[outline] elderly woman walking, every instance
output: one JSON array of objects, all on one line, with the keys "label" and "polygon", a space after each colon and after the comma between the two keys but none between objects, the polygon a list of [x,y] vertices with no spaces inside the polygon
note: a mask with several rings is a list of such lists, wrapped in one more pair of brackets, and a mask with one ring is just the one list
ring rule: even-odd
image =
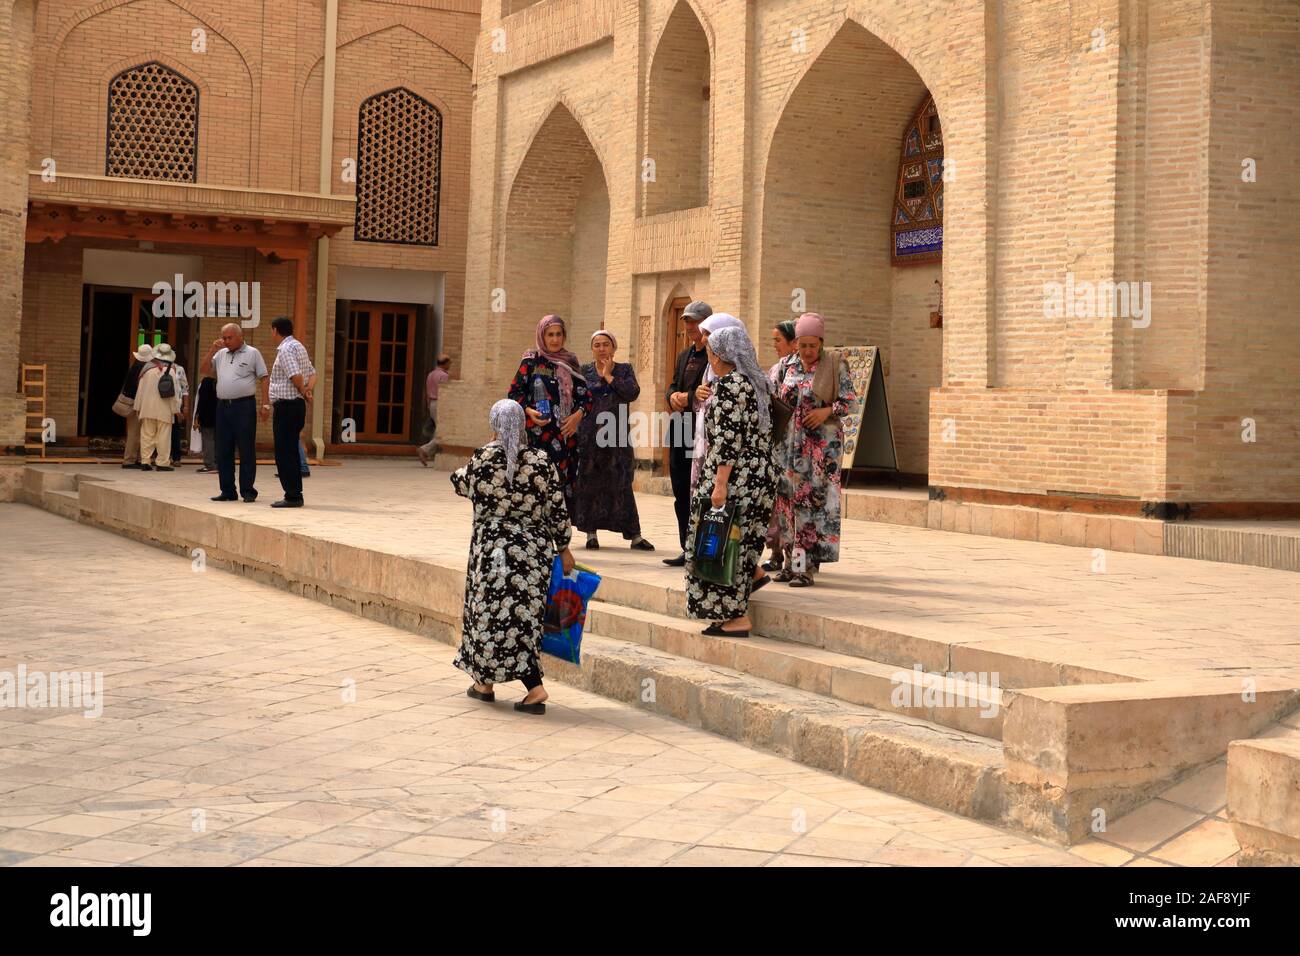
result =
[{"label": "elderly woman walking", "polygon": [[463,612],[462,643],[453,664],[474,678],[467,696],[486,702],[494,702],[494,684],[516,680],[523,681],[527,694],[514,708],[524,713],[543,714],[548,695],[542,684],[540,653],[548,588],[555,554],[560,553],[565,574],[573,569],[573,557],[569,550],[570,522],[556,470],[544,452],[526,446],[523,409],[516,401],[502,400],[494,403],[489,416],[495,439],[476,451],[468,463],[450,476],[455,493],[472,500],[474,512]]},{"label": "elderly woman walking", "polygon": [[856,397],[848,369],[837,353],[824,350],[825,321],[818,313],[805,313],[796,322],[796,350],[779,362],[776,371],[777,396],[794,408],[784,447],[777,456],[783,467],[775,509],[785,567],[776,577],[794,587],[812,586],[813,577],[822,564],[838,561],[841,517],[841,477],[839,465],[843,447],[843,419]]},{"label": "elderly woman walking", "polygon": [[653,551],[655,547],[641,535],[639,516],[632,486],[635,467],[635,452],[628,437],[629,405],[639,397],[640,389],[632,365],[614,360],[618,342],[609,330],[599,330],[591,336],[592,361],[581,368],[593,399],[592,412],[583,418],[580,427],[577,477],[574,489],[572,517],[575,526],[587,535],[586,548],[599,549],[598,529],[620,532],[634,550]]},{"label": "elderly woman walking", "polygon": [[[743,327],[713,330],[707,342],[708,359],[716,377],[704,422],[709,447],[693,502],[693,525],[687,544],[687,606],[690,617],[715,621],[703,631],[704,635],[746,637],[750,631],[748,605],[774,501],[777,471],[772,460],[770,398],[771,382],[758,365],[754,347]],[[740,557],[733,584],[721,584],[699,577],[695,572],[694,547],[705,505],[719,508],[735,505],[734,521],[740,529]]]},{"label": "elderly woman walking", "polygon": [[527,431],[531,446],[545,452],[556,468],[567,504],[570,508],[578,463],[578,429],[583,419],[591,412],[592,397],[576,355],[566,348],[567,330],[562,317],[550,313],[540,321],[536,329],[535,348],[525,352],[506,396],[521,405],[527,418]]}]

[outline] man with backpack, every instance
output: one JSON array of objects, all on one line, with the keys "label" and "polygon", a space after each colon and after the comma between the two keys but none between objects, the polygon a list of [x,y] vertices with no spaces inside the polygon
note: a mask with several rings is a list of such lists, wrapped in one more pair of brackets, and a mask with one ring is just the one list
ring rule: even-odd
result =
[{"label": "man with backpack", "polygon": [[[162,350],[161,346],[155,350],[155,358],[141,373],[135,399],[135,408],[140,420],[140,444],[141,470],[172,471],[171,457],[171,430],[182,405],[181,392],[172,363],[156,357]],[[156,467],[148,464],[156,453],[157,457]]]}]

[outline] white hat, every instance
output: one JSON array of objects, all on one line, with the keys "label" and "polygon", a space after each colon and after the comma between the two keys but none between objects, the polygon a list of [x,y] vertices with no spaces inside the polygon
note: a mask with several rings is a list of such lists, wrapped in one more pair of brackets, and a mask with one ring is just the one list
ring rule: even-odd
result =
[{"label": "white hat", "polygon": [[162,343],[154,348],[153,355],[153,359],[162,361],[175,363],[177,357],[171,345],[167,343]]},{"label": "white hat", "polygon": [[144,344],[139,347],[133,354],[136,360],[142,362],[149,362],[154,356],[154,351],[151,346]]}]

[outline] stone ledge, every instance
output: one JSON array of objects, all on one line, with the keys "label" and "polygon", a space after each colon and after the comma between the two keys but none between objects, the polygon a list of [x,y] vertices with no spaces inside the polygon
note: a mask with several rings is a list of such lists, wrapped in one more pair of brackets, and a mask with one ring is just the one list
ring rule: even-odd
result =
[{"label": "stone ledge", "polygon": [[1238,866],[1286,865],[1300,867],[1300,739],[1292,737],[1233,741],[1228,747],[1228,818],[1241,848]]}]

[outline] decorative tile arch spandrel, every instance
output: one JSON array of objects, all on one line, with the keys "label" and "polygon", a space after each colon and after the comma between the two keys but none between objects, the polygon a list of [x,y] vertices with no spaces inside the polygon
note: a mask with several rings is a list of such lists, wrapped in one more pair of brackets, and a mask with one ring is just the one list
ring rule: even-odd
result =
[{"label": "decorative tile arch spandrel", "polygon": [[891,223],[891,259],[894,265],[942,261],[944,187],[943,174],[944,152],[941,123],[933,97],[928,94],[904,132],[900,153],[899,173]]}]

